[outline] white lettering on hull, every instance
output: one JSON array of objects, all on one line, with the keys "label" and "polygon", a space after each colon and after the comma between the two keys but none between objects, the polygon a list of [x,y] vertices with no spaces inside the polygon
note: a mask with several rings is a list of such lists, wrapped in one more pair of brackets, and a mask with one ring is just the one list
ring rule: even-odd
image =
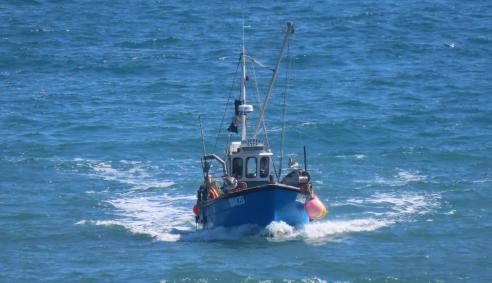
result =
[{"label": "white lettering on hull", "polygon": [[236,197],[228,199],[228,201],[230,205],[230,207],[234,207],[244,205],[246,202],[243,196],[240,196]]},{"label": "white lettering on hull", "polygon": [[306,195],[301,194],[297,194],[296,201],[297,202],[299,202],[303,204],[306,202]]}]

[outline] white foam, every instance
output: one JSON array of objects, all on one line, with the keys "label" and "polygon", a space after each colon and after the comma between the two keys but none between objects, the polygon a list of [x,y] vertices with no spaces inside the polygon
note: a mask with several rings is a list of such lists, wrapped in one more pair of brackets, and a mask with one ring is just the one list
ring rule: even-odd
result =
[{"label": "white foam", "polygon": [[448,215],[454,215],[458,212],[456,210],[453,210],[449,211],[443,214]]},{"label": "white foam", "polygon": [[480,180],[475,180],[471,182],[473,183],[484,183],[491,182],[492,180],[490,179],[484,179]]},{"label": "white foam", "polygon": [[350,158],[358,160],[362,160],[367,158],[367,156],[363,154],[356,154],[352,155],[336,155],[335,158],[344,159]]},{"label": "white foam", "polygon": [[[375,215],[381,215],[393,218],[400,218],[414,214],[427,214],[432,208],[436,207],[440,198],[438,194],[430,194],[422,195],[414,193],[406,192],[399,193],[399,194],[393,192],[391,193],[377,193],[365,199],[349,199],[348,203],[366,206],[366,210]],[[386,208],[385,212],[371,212],[372,205],[376,205],[380,208]],[[385,204],[388,207],[384,207]]]},{"label": "white foam", "polygon": [[400,169],[399,168],[399,172],[397,174],[397,178],[402,181],[405,182],[413,182],[422,181],[427,179],[427,177],[423,175],[421,175],[419,171],[408,171]]},{"label": "white foam", "polygon": [[263,234],[273,240],[278,241],[286,240],[295,238],[299,236],[299,232],[295,230],[295,228],[282,221],[278,222],[273,222],[271,223],[264,229]]},{"label": "white foam", "polygon": [[128,197],[106,201],[115,207],[117,218],[116,220],[102,221],[91,221],[85,220],[77,222],[76,224],[89,224],[101,226],[110,226],[117,225],[122,227],[135,234],[140,234],[147,235],[161,241],[178,241],[181,237],[181,233],[192,231],[194,219],[190,209],[186,209],[186,206],[179,205],[179,201],[194,199],[194,196],[182,196],[174,197],[166,195],[152,197],[140,196]]},{"label": "white foam", "polygon": [[119,221],[115,221],[111,220],[103,221],[83,220],[76,223],[76,225],[81,225],[85,224],[85,225],[108,226],[119,226],[130,231],[132,233],[138,235],[138,234],[142,235],[146,235],[154,238],[161,241],[177,241],[181,238],[179,234],[175,234],[156,231],[151,230],[147,229],[142,229],[141,227],[130,225],[126,223]]},{"label": "white foam", "polygon": [[[179,198],[166,196],[148,197],[139,196],[141,197],[126,198],[109,201],[113,206],[119,210],[119,214],[123,217],[121,221],[130,231],[138,233],[145,233],[162,240],[168,240],[172,230],[182,230],[187,231],[191,229],[190,225],[194,218],[190,209],[178,205],[179,201],[184,197]],[[179,235],[171,236],[171,240],[179,239]],[[187,199],[195,196],[188,196]]]},{"label": "white foam", "polygon": [[262,231],[254,226],[243,226],[232,228],[219,227],[211,230],[204,230],[194,233],[194,217],[191,212],[191,203],[195,199],[195,195],[184,195],[172,196],[165,194],[158,196],[128,196],[108,201],[116,210],[116,219],[107,221],[80,221],[76,224],[87,224],[107,226],[118,225],[135,234],[144,234],[161,241],[176,241],[181,240],[194,241],[235,240],[248,235],[255,235],[259,233],[271,241],[284,241],[296,239],[301,239],[309,243],[319,244],[335,240],[341,236],[348,235],[353,233],[368,232],[390,226],[398,222],[405,221],[408,216],[415,214],[425,214],[438,205],[439,196],[430,194],[424,195],[406,192],[404,193],[377,193],[366,198],[358,199],[349,199],[347,204],[356,204],[365,208],[367,214],[372,216],[353,219],[329,220],[314,222],[298,227],[293,227],[283,222],[273,222]]},{"label": "white foam", "polygon": [[[273,222],[262,230],[255,226],[248,225],[232,228],[219,228],[194,232],[195,228],[194,217],[191,211],[196,195],[184,195],[171,191],[164,191],[156,195],[154,191],[131,190],[120,194],[119,197],[105,201],[114,207],[115,219],[107,220],[83,220],[75,223],[79,225],[119,226],[127,230],[131,233],[146,235],[160,241],[173,241],[184,240],[197,241],[234,240],[249,235],[261,235],[271,241],[285,241],[295,239],[301,239],[310,243],[323,243],[330,240],[335,240],[341,236],[356,233],[374,231],[408,219],[411,215],[427,213],[438,205],[439,195],[431,194],[419,194],[411,192],[387,192],[377,193],[365,198],[352,198],[338,205],[356,205],[363,208],[365,212],[350,219],[327,220],[318,222],[314,222],[297,227],[293,227],[283,222]],[[130,161],[122,160],[117,163],[79,159],[74,160],[91,169],[94,176],[110,181],[115,181],[131,185],[131,188],[168,187],[175,183],[159,180],[153,176],[153,172],[160,169],[137,161]],[[399,170],[392,181],[394,185],[427,179],[418,172]]]},{"label": "white foam", "polygon": [[270,224],[267,228],[267,235],[276,241],[282,241],[297,238],[301,238],[308,242],[315,243],[323,243],[336,237],[354,233],[374,231],[409,219],[410,216],[415,214],[422,215],[428,213],[438,206],[439,202],[440,196],[436,194],[418,194],[409,192],[395,193],[376,193],[367,198],[347,200],[348,204],[353,204],[364,207],[366,215],[372,215],[371,217],[342,220],[328,220],[317,222],[312,222],[296,229],[292,230],[293,228],[284,223],[280,223]]},{"label": "white foam", "polygon": [[98,178],[130,185],[131,189],[120,193],[118,197],[105,201],[115,208],[115,219],[107,220],[83,220],[75,223],[79,225],[84,224],[102,226],[120,226],[132,233],[146,235],[161,241],[176,241],[181,238],[181,234],[191,231],[194,225],[194,217],[191,211],[191,204],[195,199],[196,195],[183,195],[167,193],[162,193],[151,195],[139,189],[156,188],[166,188],[172,186],[174,182],[159,180],[152,173],[161,171],[159,167],[137,161],[122,160],[115,162],[91,160],[76,158],[77,166],[88,168],[92,171],[88,174]]},{"label": "white foam", "polygon": [[272,241],[284,241],[294,239],[303,239],[307,242],[314,243],[322,243],[340,236],[347,235],[353,233],[368,232],[390,226],[398,222],[408,220],[410,216],[416,214],[421,215],[429,213],[433,208],[437,207],[440,199],[439,195],[433,194],[424,194],[424,195],[408,192],[398,193],[394,192],[392,193],[377,193],[366,198],[346,200],[348,204],[362,207],[366,210],[365,214],[373,216],[363,218],[336,220],[329,220],[314,222],[295,228],[283,222],[273,222],[265,228],[264,234]]},{"label": "white foam", "polygon": [[394,223],[394,221],[385,219],[380,220],[372,218],[365,219],[339,220],[327,220],[318,222],[314,222],[295,228],[283,222],[273,222],[265,228],[263,234],[273,241],[284,241],[294,239],[303,239],[308,242],[314,243],[319,242],[324,242],[334,236],[338,236],[360,232],[370,232],[390,225]]},{"label": "white foam", "polygon": [[152,176],[148,169],[160,170],[155,166],[151,166],[138,161],[133,161],[121,160],[118,164],[122,166],[113,166],[112,162],[99,161],[79,158],[73,159],[81,166],[87,166],[94,172],[90,174],[108,181],[112,181],[130,185],[136,189],[159,188],[167,188],[175,184],[174,182],[163,180],[159,180]]},{"label": "white foam", "polygon": [[394,221],[386,219],[382,219],[380,220],[372,218],[368,218],[364,219],[342,220],[331,220],[319,222],[315,222],[305,225],[303,229],[303,233],[306,239],[316,239],[323,238],[327,236],[350,233],[359,232],[367,232],[376,230],[390,225],[394,223]]},{"label": "white foam", "polygon": [[304,122],[300,125],[303,126],[315,125],[319,124],[318,122],[314,121],[307,121],[309,122]]},{"label": "white foam", "polygon": [[411,182],[419,182],[424,181],[428,178],[424,175],[423,175],[418,171],[408,171],[400,169],[398,169],[398,172],[391,177],[393,178],[387,178],[376,175],[374,182],[374,183],[393,187],[404,186]]},{"label": "white foam", "polygon": [[[310,283],[327,283],[328,281],[315,277],[312,278],[302,279],[301,282]],[[341,283],[344,281],[334,281],[334,283]],[[289,282],[292,280],[285,280]],[[348,282],[347,280],[346,282]]]},{"label": "white foam", "polygon": [[335,241],[341,237],[355,233],[370,232],[404,221],[410,216],[416,214],[425,214],[438,205],[439,196],[431,194],[421,195],[414,193],[406,192],[398,194],[394,193],[376,193],[366,198],[346,200],[348,204],[356,204],[365,208],[366,214],[371,216],[352,219],[328,220],[311,223],[297,227],[293,227],[283,222],[273,222],[262,230],[255,226],[249,225],[231,228],[220,227],[213,229],[194,232],[194,217],[190,209],[192,201],[196,199],[194,195],[183,195],[173,196],[165,194],[157,196],[128,196],[108,201],[116,210],[116,219],[105,221],[80,221],[76,224],[87,224],[105,226],[118,225],[132,233],[147,235],[159,241],[199,241],[236,240],[248,235],[261,235],[271,241],[286,241],[296,239],[300,239],[312,244],[322,244],[328,241]]}]

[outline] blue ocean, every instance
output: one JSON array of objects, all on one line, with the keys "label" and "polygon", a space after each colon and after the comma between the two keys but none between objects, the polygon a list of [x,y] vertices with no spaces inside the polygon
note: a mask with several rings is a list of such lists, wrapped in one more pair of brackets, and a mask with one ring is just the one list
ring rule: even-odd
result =
[{"label": "blue ocean", "polygon": [[[198,1],[67,1],[22,0],[0,2],[0,282],[492,282],[492,3],[488,1],[283,1],[204,2]],[[283,122],[285,126],[284,170],[289,156],[302,162],[304,144],[315,191],[328,208],[327,218],[297,228],[275,221],[261,231],[240,227],[196,231],[192,207],[202,180],[200,124],[198,117],[202,116],[206,149],[222,156],[229,137],[226,130],[233,109],[224,110],[227,100],[240,94],[234,79],[243,35],[247,53],[268,67],[274,65],[288,21],[294,21],[295,29],[265,116],[272,150],[279,157]],[[265,96],[272,71],[257,65],[256,72],[260,100]],[[249,85],[252,102],[257,112],[253,85]]]}]

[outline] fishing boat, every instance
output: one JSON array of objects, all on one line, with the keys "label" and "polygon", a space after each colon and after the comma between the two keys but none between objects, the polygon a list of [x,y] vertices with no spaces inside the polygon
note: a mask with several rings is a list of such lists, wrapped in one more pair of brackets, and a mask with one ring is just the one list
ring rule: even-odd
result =
[{"label": "fishing boat", "polygon": [[[240,140],[228,142],[223,158],[214,153],[206,154],[204,136],[202,128],[203,156],[202,160],[203,182],[197,191],[197,201],[193,208],[197,225],[203,228],[226,227],[245,225],[255,225],[264,227],[275,221],[281,221],[293,226],[305,224],[310,221],[322,219],[326,214],[326,207],[314,193],[310,174],[307,169],[306,150],[304,146],[304,168],[300,168],[295,162],[290,162],[290,172],[281,178],[281,169],[278,175],[276,170],[272,170],[274,163],[272,151],[266,143],[257,136],[260,130],[266,133],[264,117],[266,108],[276,80],[287,43],[294,30],[293,22],[287,22],[287,28],[273,72],[252,134],[248,135],[248,115],[253,112],[253,105],[247,103],[247,82],[249,78],[246,72],[246,64],[254,63],[258,61],[246,54],[243,35],[240,58],[241,73],[239,98],[234,101],[234,117],[227,131],[238,134],[238,128],[241,128]],[[212,163],[218,164],[221,176],[216,178],[211,172]]]}]

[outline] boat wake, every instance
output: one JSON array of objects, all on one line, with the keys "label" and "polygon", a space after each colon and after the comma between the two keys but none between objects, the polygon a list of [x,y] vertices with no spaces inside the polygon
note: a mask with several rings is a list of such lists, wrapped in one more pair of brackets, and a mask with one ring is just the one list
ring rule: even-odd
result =
[{"label": "boat wake", "polygon": [[107,181],[111,181],[129,185],[133,189],[164,188],[170,187],[175,184],[174,182],[159,180],[155,178],[155,174],[162,169],[155,165],[147,164],[137,161],[133,161],[121,160],[117,162],[103,161],[88,159],[77,158],[73,160],[76,162],[76,166],[80,169],[88,169],[87,175],[97,178],[101,178]]},{"label": "boat wake", "polygon": [[278,242],[293,240],[302,240],[314,244],[321,244],[331,241],[337,241],[354,233],[369,232],[388,227],[397,223],[414,221],[416,216],[429,213],[439,205],[440,196],[435,194],[420,194],[406,191],[376,193],[364,198],[351,198],[331,205],[335,207],[353,208],[356,212],[363,209],[364,213],[357,212],[348,214],[336,215],[336,219],[314,222],[305,225],[294,227],[282,222],[273,222],[264,229],[251,225],[229,228],[219,228],[195,231],[195,218],[191,211],[195,198],[194,192],[189,194],[181,194],[175,190],[169,191],[141,190],[159,183],[163,189],[172,186],[173,182],[157,180],[140,162],[123,162],[123,165],[133,165],[125,168],[116,168],[109,162],[89,161],[92,172],[88,173],[108,181],[116,181],[130,185],[131,189],[120,194],[115,198],[103,201],[115,208],[110,220],[83,220],[75,223],[79,225],[90,225],[114,227],[120,227],[133,234],[147,236],[157,241],[212,241],[237,240],[246,237],[259,237]]},{"label": "boat wake", "polygon": [[430,212],[439,205],[440,196],[434,194],[422,195],[411,193],[377,193],[365,199],[350,199],[342,205],[349,205],[362,206],[369,216],[364,218],[327,220],[318,222],[313,222],[296,228],[282,222],[275,222],[266,227],[263,234],[273,241],[282,241],[294,239],[303,239],[308,242],[313,243],[323,243],[327,241],[334,240],[352,233],[363,232],[369,232],[390,226],[396,223],[408,221],[414,221],[413,215],[424,215]]},{"label": "boat wake", "polygon": [[178,197],[165,194],[158,196],[139,196],[125,197],[107,201],[110,204],[115,208],[116,219],[112,220],[103,220],[91,221],[85,220],[77,222],[77,224],[87,224],[101,226],[119,226],[136,235],[146,235],[160,241],[176,241],[180,239],[182,234],[191,232],[194,224],[194,218],[186,207],[182,202],[191,202],[195,199],[195,195]]},{"label": "boat wake", "polygon": [[[112,193],[109,200],[102,200],[103,205],[109,205],[113,208],[113,212],[109,220],[79,220],[76,225],[90,225],[110,227],[120,227],[133,234],[149,236],[159,241],[178,241],[183,234],[194,231],[194,217],[190,208],[195,200],[195,194],[184,195],[177,192],[173,187],[175,183],[171,181],[161,180],[157,177],[162,169],[158,166],[137,161],[128,161],[124,160],[111,162],[78,158],[74,160],[79,171],[91,177],[121,184],[124,189],[120,192]],[[95,194],[94,190],[85,193]],[[157,188],[166,190],[148,190]]]},{"label": "boat wake", "polygon": [[370,232],[393,224],[394,222],[390,220],[379,220],[371,218],[365,219],[341,220],[330,220],[310,223],[297,228],[291,226],[283,222],[274,222],[267,226],[263,232],[267,239],[273,241],[283,241],[295,239],[302,239],[310,243],[324,243],[331,240],[335,240],[339,237],[348,235],[349,233],[364,232]]},{"label": "boat wake", "polygon": [[416,214],[420,215],[428,213],[437,205],[437,197],[432,195],[428,196],[423,196],[415,194],[404,194],[400,196],[387,193],[373,195],[366,199],[350,199],[346,205],[357,204],[358,206],[363,205],[370,209],[375,206],[386,206],[386,212],[368,212],[374,216],[351,219],[338,219],[315,222],[297,227],[291,226],[283,222],[273,222],[264,229],[251,225],[229,228],[217,228],[209,230],[201,230],[195,232],[194,216],[189,211],[190,204],[194,201],[194,195],[184,196],[179,198],[162,195],[158,197],[128,197],[107,201],[117,209],[117,219],[102,221],[81,221],[76,224],[85,224],[105,226],[120,226],[131,233],[148,236],[158,241],[212,241],[237,240],[249,236],[265,238],[270,241],[279,242],[293,240],[303,240],[312,244],[321,244],[331,241],[336,241],[351,234],[363,232],[369,232],[388,227],[399,222],[412,221],[412,216]]}]

